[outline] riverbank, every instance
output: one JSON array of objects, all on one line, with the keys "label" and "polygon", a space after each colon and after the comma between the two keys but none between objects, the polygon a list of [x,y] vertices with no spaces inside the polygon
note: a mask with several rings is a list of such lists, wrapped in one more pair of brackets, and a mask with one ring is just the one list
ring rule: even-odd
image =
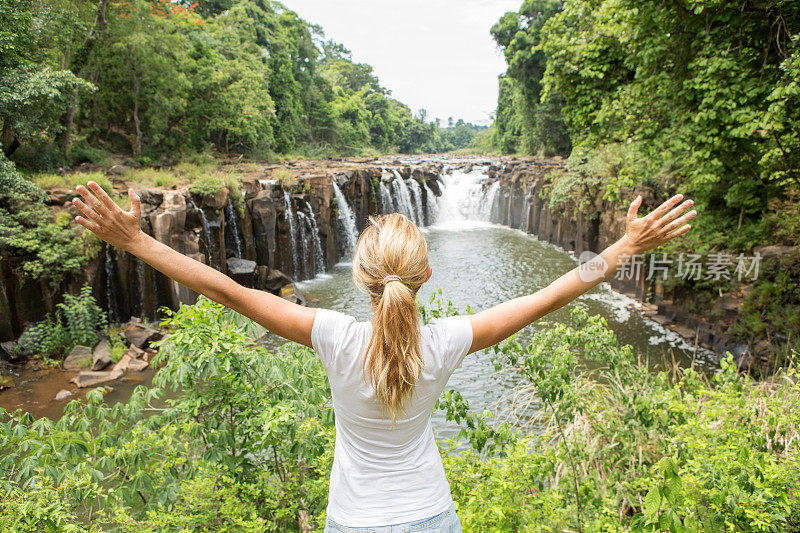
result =
[{"label": "riverbank", "polygon": [[[323,161],[295,161],[282,165],[228,162],[213,166],[184,165],[173,169],[138,169],[122,165],[100,173],[92,170],[60,176],[39,176],[40,183],[47,184],[48,204],[55,218],[75,212],[70,202],[75,183],[95,179],[123,201],[127,187],[135,187],[143,200],[143,229],[177,250],[223,271],[244,285],[270,291],[302,303],[309,297],[295,283],[321,276],[347,255],[371,213],[401,211],[424,227],[447,215],[438,211],[453,208],[443,205],[444,179],[453,172],[474,174],[479,187],[471,193],[483,211],[468,211],[465,217],[505,225],[556,245],[579,257],[582,252],[600,250],[624,233],[624,214],[621,202],[600,201],[590,208],[567,203],[552,205],[550,192],[553,176],[564,171],[563,159],[492,157],[393,156],[385,158],[357,158]],[[84,283],[91,284],[93,295],[114,323],[134,317],[155,321],[162,317],[159,307],[175,309],[181,303],[195,303],[197,296],[123,251],[99,245],[88,247],[96,252],[86,266],[53,289],[44,278],[26,281],[5,254],[1,262],[0,299],[9,304],[0,322],[8,340],[55,308],[62,294],[73,292]],[[639,301],[615,305],[639,305],[650,318],[683,337],[690,348],[733,352],[741,368],[753,365],[754,345],[732,338],[726,331],[743,302],[726,293],[719,298],[729,313],[723,317],[710,317],[688,311],[692,298],[667,288],[657,279],[649,281],[647,263],[635,283],[611,278],[613,288]],[[18,389],[4,398],[25,393],[38,395],[45,383],[57,383],[57,372],[42,372],[35,362],[25,367],[7,366],[5,385]],[[48,402],[46,398],[19,402],[20,407]],[[42,413],[56,410],[58,406],[36,407]],[[50,398],[62,389],[52,387]]]}]

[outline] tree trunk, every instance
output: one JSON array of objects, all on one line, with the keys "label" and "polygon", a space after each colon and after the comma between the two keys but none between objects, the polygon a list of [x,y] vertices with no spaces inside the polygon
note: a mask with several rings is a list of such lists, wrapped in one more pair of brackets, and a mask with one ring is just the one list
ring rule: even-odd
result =
[{"label": "tree trunk", "polygon": [[133,146],[133,153],[135,157],[141,156],[141,137],[142,137],[140,120],[139,115],[139,104],[140,82],[139,77],[135,74],[133,75],[134,87],[134,104],[133,115],[135,126],[135,138]]},{"label": "tree trunk", "polygon": [[[107,24],[105,16],[108,0],[100,0],[94,26],[90,31],[72,62],[70,69],[76,76],[83,77],[83,72],[91,52],[100,36],[105,30]],[[65,114],[63,121],[64,129],[59,140],[65,157],[69,148],[73,123],[76,112],[78,100],[78,90],[77,86],[72,96],[72,101]]]},{"label": "tree trunk", "polygon": [[20,145],[19,139],[14,135],[10,126],[6,120],[3,121],[2,140],[2,146],[5,157],[10,157]]}]

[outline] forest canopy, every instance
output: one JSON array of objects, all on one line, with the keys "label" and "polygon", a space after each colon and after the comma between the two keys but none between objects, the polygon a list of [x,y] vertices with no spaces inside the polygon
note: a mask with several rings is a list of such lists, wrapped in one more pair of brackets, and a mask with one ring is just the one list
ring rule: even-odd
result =
[{"label": "forest canopy", "polygon": [[0,112],[3,152],[21,165],[37,170],[96,158],[98,150],[129,154],[144,164],[204,150],[260,157],[275,154],[308,155],[353,155],[366,152],[439,152],[467,146],[481,127],[463,123],[447,128],[426,120],[424,109],[417,116],[380,84],[369,65],[354,62],[347,48],[326,39],[320,27],[310,24],[278,2],[267,0],[213,0],[176,2],[168,0],[134,0],[119,2],[104,0],[4,0],[0,5]]},{"label": "forest canopy", "polygon": [[747,248],[768,230],[763,214],[781,209],[776,203],[800,190],[800,10],[795,0],[770,0],[758,3],[724,0],[679,1],[666,3],[643,0],[524,0],[518,12],[507,13],[491,28],[492,35],[505,55],[508,67],[499,82],[499,97],[493,139],[500,152],[569,156],[575,191],[583,191],[582,182],[599,179],[608,198],[621,187],[646,187],[661,195],[677,190],[696,197],[706,212],[721,216],[721,228],[728,235],[752,234],[747,242],[727,243],[731,246]]}]

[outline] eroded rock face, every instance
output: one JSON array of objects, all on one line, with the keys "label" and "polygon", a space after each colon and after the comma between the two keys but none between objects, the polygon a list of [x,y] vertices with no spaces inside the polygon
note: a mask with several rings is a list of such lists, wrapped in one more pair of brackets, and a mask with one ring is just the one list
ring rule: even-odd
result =
[{"label": "eroded rock face", "polygon": [[[282,288],[292,283],[295,271],[299,280],[312,276],[319,271],[319,264],[329,269],[341,259],[340,231],[332,180],[336,179],[355,217],[357,230],[362,231],[371,215],[381,211],[378,186],[385,168],[396,168],[402,176],[423,182],[437,196],[441,195],[442,163],[424,162],[411,166],[396,162],[379,162],[369,158],[357,160],[298,161],[285,165],[264,165],[261,170],[248,172],[242,182],[243,196],[233,197],[225,189],[206,195],[191,194],[188,186],[174,189],[141,187],[115,175],[124,175],[126,169],[118,167],[109,172],[113,186],[122,196],[130,185],[137,191],[142,203],[142,230],[181,253],[217,268],[242,284],[279,294]],[[107,310],[114,308],[114,321],[125,321],[134,315],[156,320],[164,315],[157,310],[162,306],[177,310],[180,303],[194,304],[198,294],[172,280],[123,250],[109,247],[88,265],[84,272],[71,276],[58,288],[50,289],[45,281],[22,283],[6,258],[0,257],[0,341],[16,339],[27,325],[42,320],[48,312],[52,312],[64,293],[76,294],[84,283],[89,283],[100,306]],[[295,242],[295,246],[306,246],[306,253],[294,253],[284,193],[291,197],[292,220],[296,227],[304,217],[306,242]],[[75,194],[70,190],[53,189],[49,195],[54,210],[75,210],[69,201]],[[233,235],[227,234],[236,226],[239,252],[232,254]],[[236,225],[226,218],[232,216],[232,206],[236,212]],[[135,343],[142,342],[137,332],[131,331]]]}]

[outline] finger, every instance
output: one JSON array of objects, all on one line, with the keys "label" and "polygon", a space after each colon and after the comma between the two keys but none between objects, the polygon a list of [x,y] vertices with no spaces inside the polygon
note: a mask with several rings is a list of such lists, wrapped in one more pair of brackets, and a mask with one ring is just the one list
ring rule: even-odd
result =
[{"label": "finger", "polygon": [[131,209],[130,213],[133,214],[136,218],[140,218],[141,214],[141,204],[140,199],[137,193],[132,189],[134,188],[129,188],[128,192],[131,203]]},{"label": "finger", "polygon": [[73,199],[73,204],[84,214],[86,218],[91,220],[99,224],[102,219],[92,208],[83,203],[78,197]]},{"label": "finger", "polygon": [[82,226],[97,234],[99,230],[99,225],[92,221],[84,218],[80,216],[76,216],[75,221]]},{"label": "finger", "polygon": [[78,185],[75,190],[83,197],[87,204],[91,206],[96,212],[102,216],[108,213],[107,208],[96,198],[92,192],[82,185]]},{"label": "finger", "polygon": [[670,240],[687,232],[691,229],[691,225],[687,224],[669,233],[666,237],[667,240]]},{"label": "finger", "polygon": [[630,205],[627,215],[627,218],[629,222],[638,218],[638,210],[641,205],[642,201],[641,195],[638,195]]},{"label": "finger", "polygon": [[668,233],[680,227],[686,223],[697,215],[697,211],[693,210],[686,213],[679,218],[664,226],[664,231]]},{"label": "finger", "polygon": [[683,199],[683,194],[678,194],[663,203],[655,210],[651,214],[647,216],[653,220],[658,220],[666,213],[676,205]]},{"label": "finger", "polygon": [[666,224],[676,219],[690,207],[694,204],[692,199],[687,200],[670,211],[660,219],[661,224]]},{"label": "finger", "polygon": [[95,193],[102,203],[109,211],[113,211],[114,209],[119,207],[110,197],[105,190],[100,187],[97,183],[93,181],[89,181],[87,184],[91,190]]}]

